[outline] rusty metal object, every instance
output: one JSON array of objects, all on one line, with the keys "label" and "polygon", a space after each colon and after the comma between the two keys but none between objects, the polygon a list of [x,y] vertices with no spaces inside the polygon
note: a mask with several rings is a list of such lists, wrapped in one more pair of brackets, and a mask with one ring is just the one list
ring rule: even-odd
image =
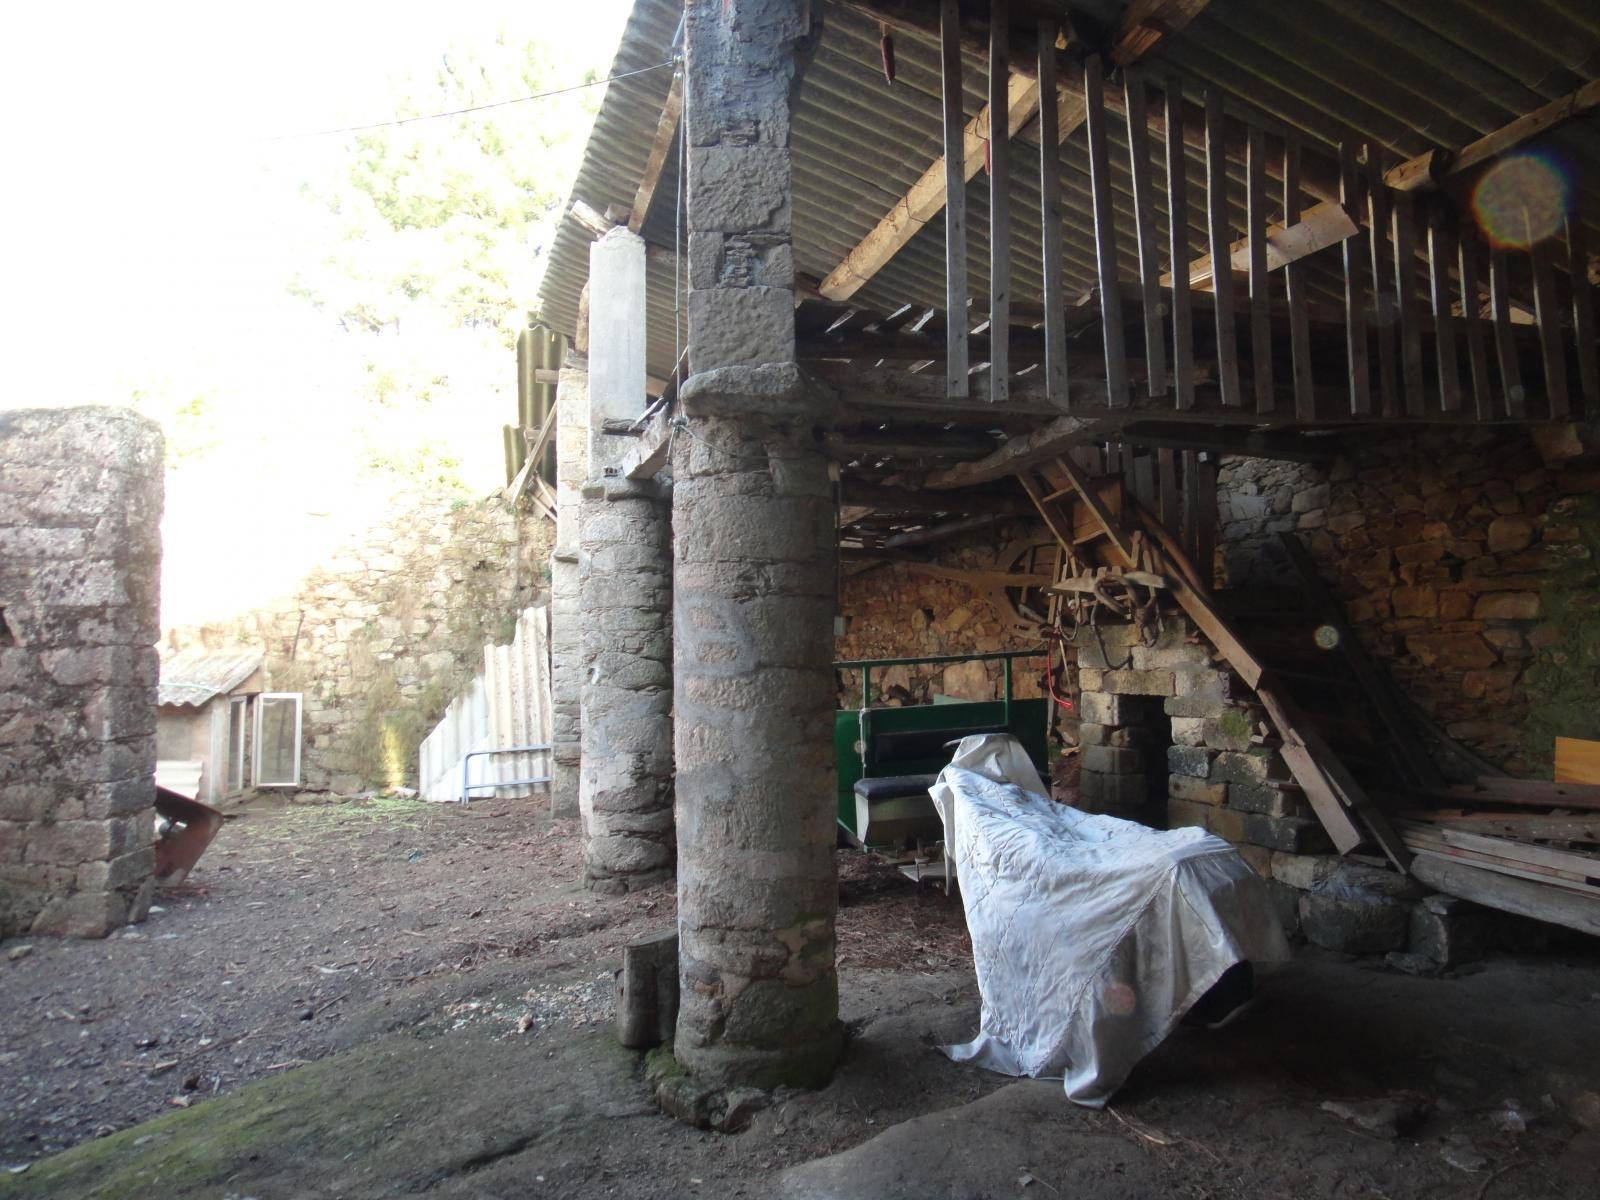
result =
[{"label": "rusty metal object", "polygon": [[217,809],[157,785],[155,806],[157,814],[169,823],[167,830],[154,843],[156,878],[165,885],[172,886],[182,883],[223,825],[225,817]]}]

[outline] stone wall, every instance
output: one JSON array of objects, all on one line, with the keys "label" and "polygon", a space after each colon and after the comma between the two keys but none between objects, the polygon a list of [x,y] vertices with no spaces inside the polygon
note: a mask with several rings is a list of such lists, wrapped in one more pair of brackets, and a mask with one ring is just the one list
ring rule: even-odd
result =
[{"label": "stone wall", "polygon": [[1350,443],[1349,453],[1323,468],[1246,458],[1229,460],[1219,470],[1219,564],[1226,587],[1258,586],[1291,580],[1275,536],[1279,530],[1296,530],[1330,579],[1359,638],[1414,701],[1434,716],[1450,735],[1515,773],[1548,770],[1552,726],[1576,736],[1600,736],[1593,703],[1566,713],[1541,712],[1550,702],[1546,677],[1577,632],[1568,614],[1555,621],[1559,581],[1551,568],[1591,555],[1600,468],[1546,463],[1528,432],[1484,429]]},{"label": "stone wall", "polygon": [[0,938],[30,932],[93,937],[143,917],[149,905],[153,867],[156,654],[163,471],[163,441],[156,425],[121,408],[0,411]]},{"label": "stone wall", "polygon": [[[840,611],[847,619],[847,631],[835,640],[836,660],[918,657],[1014,650],[1038,643],[1031,631],[1017,626],[1008,608],[996,603],[994,592],[964,582],[919,574],[903,564],[888,564],[843,577],[840,588]],[[874,673],[874,695],[881,698],[888,688],[907,702],[926,702],[933,692],[973,700],[999,698],[1002,685],[1001,662],[897,667]],[[1047,537],[1042,527],[1015,520],[993,533],[952,542],[930,561],[938,567],[991,571],[1004,548]],[[1038,663],[1017,663],[1014,676],[1014,695],[1022,699],[1042,696]],[[840,681],[839,704],[854,709],[860,702],[859,672],[849,672]]]},{"label": "stone wall", "polygon": [[226,622],[167,632],[167,647],[246,645],[263,649],[265,689],[305,693],[302,786],[309,790],[353,791],[416,784],[418,745],[451,700],[482,666],[483,643],[509,641],[517,613],[535,602],[548,581],[549,522],[543,518],[514,508],[497,495],[470,504],[455,497],[425,494],[399,497],[388,519],[352,541],[307,576],[296,593]]}]

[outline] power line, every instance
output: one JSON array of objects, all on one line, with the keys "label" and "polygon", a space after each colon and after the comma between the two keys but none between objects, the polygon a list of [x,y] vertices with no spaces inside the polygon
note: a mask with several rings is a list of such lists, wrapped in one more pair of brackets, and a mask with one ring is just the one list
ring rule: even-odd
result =
[{"label": "power line", "polygon": [[415,122],[454,117],[561,95],[674,66],[673,59],[665,62],[585,83],[535,94],[443,112],[419,115],[367,124],[290,134],[283,134],[261,139],[265,141],[283,141],[367,131],[382,128],[400,126]]}]

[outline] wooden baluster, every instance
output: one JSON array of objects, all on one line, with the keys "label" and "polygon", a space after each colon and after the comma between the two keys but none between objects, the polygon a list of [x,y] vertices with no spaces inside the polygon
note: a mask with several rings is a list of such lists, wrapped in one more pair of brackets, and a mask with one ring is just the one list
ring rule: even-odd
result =
[{"label": "wooden baluster", "polygon": [[1463,231],[1458,241],[1458,267],[1463,327],[1474,400],[1474,415],[1480,422],[1494,417],[1493,395],[1489,377],[1483,322],[1480,315],[1480,288],[1482,279],[1479,244],[1470,233]]},{"label": "wooden baluster", "polygon": [[1390,264],[1391,205],[1390,190],[1384,179],[1380,152],[1370,143],[1366,148],[1366,173],[1369,235],[1372,263],[1374,331],[1377,340],[1379,369],[1378,374],[1382,416],[1397,417],[1401,410],[1395,335],[1398,313],[1394,292],[1395,276]]},{"label": "wooden baluster", "polygon": [[1041,229],[1045,348],[1044,380],[1047,398],[1065,409],[1068,404],[1067,356],[1065,326],[1064,245],[1059,156],[1059,122],[1056,59],[1056,22],[1043,17],[1038,28],[1038,57]]},{"label": "wooden baluster", "polygon": [[963,92],[958,0],[941,0],[941,70],[943,101],[943,137],[946,190],[946,354],[947,396],[954,398],[967,398],[970,388],[967,252],[967,224]]},{"label": "wooden baluster", "polygon": [[1496,358],[1508,417],[1519,420],[1526,416],[1526,391],[1521,374],[1519,354],[1510,314],[1509,289],[1509,260],[1506,250],[1498,246],[1492,246],[1490,252],[1490,296]]},{"label": "wooden baluster", "polygon": [[1247,226],[1251,323],[1251,348],[1253,387],[1257,413],[1268,414],[1274,410],[1275,402],[1272,362],[1272,340],[1266,236],[1268,217],[1266,206],[1265,136],[1261,130],[1252,125],[1247,130]]},{"label": "wooden baluster", "polygon": [[1396,293],[1400,327],[1400,364],[1407,416],[1418,417],[1424,416],[1428,408],[1424,382],[1421,334],[1421,317],[1416,289],[1414,202],[1410,194],[1391,191]]},{"label": "wooden baluster", "polygon": [[[1234,304],[1234,292],[1227,208],[1227,156],[1221,91],[1211,87],[1206,93],[1204,109],[1208,239],[1213,271],[1213,290],[1218,381],[1223,405],[1233,407],[1241,406]],[[1174,264],[1174,277],[1187,272],[1182,264]]]},{"label": "wooden baluster", "polygon": [[[1366,303],[1365,271],[1368,265],[1368,251],[1360,225],[1356,232],[1341,243],[1343,265],[1347,366],[1350,395],[1350,413],[1359,416],[1371,415],[1370,368],[1365,319]],[[1361,205],[1359,189],[1360,174],[1355,159],[1354,146],[1342,143],[1339,148],[1341,202],[1348,212],[1359,212]]]},{"label": "wooden baluster", "polygon": [[1182,452],[1183,474],[1183,514],[1181,536],[1181,544],[1185,554],[1197,564],[1199,560],[1200,494],[1198,452],[1187,450]]},{"label": "wooden baluster", "polygon": [[1600,362],[1597,358],[1596,327],[1592,287],[1588,278],[1589,264],[1582,213],[1570,213],[1566,219],[1569,282],[1572,292],[1573,323],[1577,346],[1579,377],[1583,404],[1576,416],[1600,417]]},{"label": "wooden baluster", "polygon": [[1175,453],[1173,449],[1158,449],[1156,453],[1158,468],[1159,519],[1169,531],[1176,533],[1180,526],[1179,497],[1179,484]]},{"label": "wooden baluster", "polygon": [[1151,162],[1146,91],[1143,76],[1131,71],[1125,75],[1125,97],[1130,157],[1130,178],[1134,205],[1148,378],[1147,391],[1152,398],[1166,394],[1168,386],[1159,286],[1160,264],[1156,241],[1155,218],[1151,187]]},{"label": "wooden baluster", "polygon": [[1570,405],[1561,317],[1557,300],[1550,242],[1548,238],[1531,245],[1534,303],[1550,419],[1565,420],[1570,416]]},{"label": "wooden baluster", "polygon": [[988,77],[990,186],[990,401],[1001,404],[1009,398],[1010,209],[1009,205],[1010,141],[1008,125],[1009,48],[1010,32],[1008,0],[992,0]]},{"label": "wooden baluster", "polygon": [[1130,399],[1117,263],[1116,235],[1111,198],[1104,99],[1103,68],[1098,56],[1090,56],[1085,65],[1084,80],[1087,136],[1097,265],[1109,405],[1114,408],[1128,406]]},{"label": "wooden baluster", "polygon": [[[1296,417],[1302,420],[1315,420],[1316,406],[1312,370],[1308,316],[1306,306],[1307,284],[1303,262],[1296,261],[1288,264],[1285,269],[1292,370]],[[1300,145],[1292,138],[1285,143],[1283,171],[1283,194],[1284,224],[1286,228],[1295,225],[1301,219],[1300,172]]]},{"label": "wooden baluster", "polygon": [[1165,159],[1169,218],[1169,251],[1172,280],[1173,381],[1175,404],[1179,410],[1191,409],[1194,404],[1193,340],[1191,291],[1187,277],[1190,258],[1188,214],[1187,165],[1183,135],[1184,100],[1181,81],[1173,78],[1168,80],[1164,95],[1166,131]]},{"label": "wooden baluster", "polygon": [[1430,217],[1428,228],[1428,255],[1435,342],[1436,368],[1439,387],[1439,406],[1446,415],[1460,414],[1462,404],[1457,351],[1456,322],[1452,307],[1453,298],[1449,278],[1449,269],[1453,257],[1448,230],[1444,227],[1442,214],[1435,210]]}]

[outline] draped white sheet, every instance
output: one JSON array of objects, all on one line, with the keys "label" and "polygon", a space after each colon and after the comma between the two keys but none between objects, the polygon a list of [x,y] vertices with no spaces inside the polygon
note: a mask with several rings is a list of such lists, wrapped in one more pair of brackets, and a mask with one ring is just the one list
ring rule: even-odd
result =
[{"label": "draped white sheet", "polygon": [[1163,1040],[1183,1015],[1234,962],[1286,959],[1289,949],[1260,879],[1229,843],[1196,827],[1161,832],[1121,819],[1084,813],[1050,800],[1022,747],[1008,734],[967,737],[929,791],[945,822],[948,854],[955,864],[973,946],[982,1006],[980,1033],[970,1043],[943,1048],[950,1057],[1013,1076],[1063,1079],[1067,1097],[1083,1106],[1102,1107],[1141,1058]]}]

